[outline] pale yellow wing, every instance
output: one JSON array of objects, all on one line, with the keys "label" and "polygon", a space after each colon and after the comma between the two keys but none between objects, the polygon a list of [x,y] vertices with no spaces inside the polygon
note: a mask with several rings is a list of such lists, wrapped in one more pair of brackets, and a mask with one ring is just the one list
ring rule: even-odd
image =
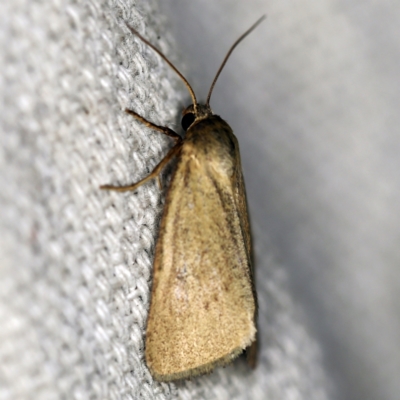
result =
[{"label": "pale yellow wing", "polygon": [[[190,145],[185,143],[170,185],[156,249],[151,305],[148,318],[146,340],[146,361],[154,377],[160,380],[172,380],[200,374],[208,371],[217,365],[225,364],[239,354],[255,340],[255,297],[252,287],[249,254],[250,237],[242,229],[248,229],[246,204],[240,204],[237,191],[244,190],[240,169],[230,176],[224,173],[225,169],[218,164],[221,160],[205,159],[207,155]],[[241,169],[236,159],[239,155],[237,150],[229,162]]]}]

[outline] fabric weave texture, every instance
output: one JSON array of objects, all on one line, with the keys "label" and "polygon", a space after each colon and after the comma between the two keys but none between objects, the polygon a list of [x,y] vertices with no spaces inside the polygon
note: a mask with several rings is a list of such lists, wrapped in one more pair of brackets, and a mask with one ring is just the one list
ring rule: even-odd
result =
[{"label": "fabric weave texture", "polygon": [[[167,54],[171,52],[171,36],[165,34],[165,24],[155,3],[142,4],[140,9],[131,1],[109,7],[106,2],[86,5],[69,1],[61,8],[57,2],[37,3],[23,2],[2,5],[2,68],[5,72],[2,81],[3,108],[2,125],[2,249],[0,317],[1,399],[42,399],[73,398],[144,399],[245,397],[247,381],[252,383],[255,398],[264,398],[264,389],[274,398],[280,398],[285,391],[297,391],[307,398],[324,399],[315,390],[313,382],[319,380],[317,352],[301,325],[290,320],[272,323],[269,328],[271,340],[281,340],[285,337],[290,343],[269,345],[261,357],[261,364],[256,373],[249,372],[243,362],[190,382],[169,385],[154,383],[143,361],[145,329],[150,292],[152,257],[164,195],[154,181],[133,193],[122,194],[99,191],[99,184],[134,182],[149,173],[171,145],[171,140],[141,125],[122,111],[127,106],[158,124],[174,125],[176,116],[185,96],[177,78],[164,62],[129,33],[123,21],[128,22],[142,31]],[[273,287],[264,289],[261,299],[269,292],[279,310],[287,299]],[[292,341],[306,349],[305,355],[288,353]],[[266,367],[266,355],[270,351],[270,362],[275,368]],[[280,385],[278,377],[291,382]],[[7,46],[7,41],[12,37],[13,46]],[[155,31],[164,33],[158,40]],[[277,332],[285,334],[278,339]]]}]

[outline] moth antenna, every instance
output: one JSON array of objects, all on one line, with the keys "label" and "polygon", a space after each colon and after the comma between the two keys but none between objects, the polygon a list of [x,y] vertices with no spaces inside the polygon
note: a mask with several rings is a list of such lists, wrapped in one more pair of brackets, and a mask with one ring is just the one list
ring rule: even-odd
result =
[{"label": "moth antenna", "polygon": [[166,56],[151,43],[141,35],[138,31],[133,28],[127,23],[125,22],[130,31],[151,48],[173,69],[182,80],[186,86],[189,92],[193,102],[194,112],[196,115],[197,111],[197,102],[195,94],[192,88],[187,80],[183,75],[172,63]]},{"label": "moth antenna", "polygon": [[248,30],[239,37],[231,47],[225,57],[219,69],[216,74],[211,86],[207,97],[206,106],[209,106],[210,98],[215,85],[217,80],[227,61],[233,51],[238,44],[249,34],[266,18],[266,15],[264,15],[256,21]]}]

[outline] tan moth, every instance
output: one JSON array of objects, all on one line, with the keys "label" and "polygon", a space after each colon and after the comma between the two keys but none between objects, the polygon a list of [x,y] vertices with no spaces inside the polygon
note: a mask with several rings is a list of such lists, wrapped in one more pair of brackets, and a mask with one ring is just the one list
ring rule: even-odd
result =
[{"label": "tan moth", "polygon": [[250,365],[255,366],[257,346],[256,342],[256,325],[257,305],[251,260],[251,242],[246,197],[241,165],[238,142],[229,125],[211,110],[209,103],[214,86],[226,62],[233,50],[265,17],[264,15],[232,45],[214,79],[204,105],[197,102],[194,92],[186,79],[166,57],[134,29],[128,25],[129,30],[161,56],[182,79],[189,91],[193,103],[183,111],[182,126],[186,132],[183,139],[170,128],[156,125],[131,110],[125,110],[147,126],[175,139],[175,144],[150,175],[136,183],[128,186],[103,185],[101,189],[120,191],[135,190],[149,180],[157,177],[168,162],[175,157],[176,163],[167,194],[155,253],[151,301],[147,323],[145,356],[147,365],[155,380],[168,381],[187,378],[209,372],[215,367],[227,364],[245,350]]}]

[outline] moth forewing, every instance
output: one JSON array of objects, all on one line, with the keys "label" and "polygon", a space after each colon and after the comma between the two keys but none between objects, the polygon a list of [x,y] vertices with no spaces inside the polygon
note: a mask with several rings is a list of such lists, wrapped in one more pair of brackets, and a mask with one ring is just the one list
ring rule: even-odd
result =
[{"label": "moth forewing", "polygon": [[[209,371],[218,365],[224,365],[232,360],[254,341],[256,332],[255,321],[256,304],[252,285],[250,260],[246,243],[249,236],[244,230],[248,228],[247,215],[238,207],[237,176],[236,168],[238,155],[237,142],[229,126],[220,117],[214,116],[200,121],[187,131],[167,196],[156,249],[152,295],[147,327],[146,350],[146,361],[155,379],[166,381],[198,375]],[[243,190],[238,196],[246,196]]]}]

